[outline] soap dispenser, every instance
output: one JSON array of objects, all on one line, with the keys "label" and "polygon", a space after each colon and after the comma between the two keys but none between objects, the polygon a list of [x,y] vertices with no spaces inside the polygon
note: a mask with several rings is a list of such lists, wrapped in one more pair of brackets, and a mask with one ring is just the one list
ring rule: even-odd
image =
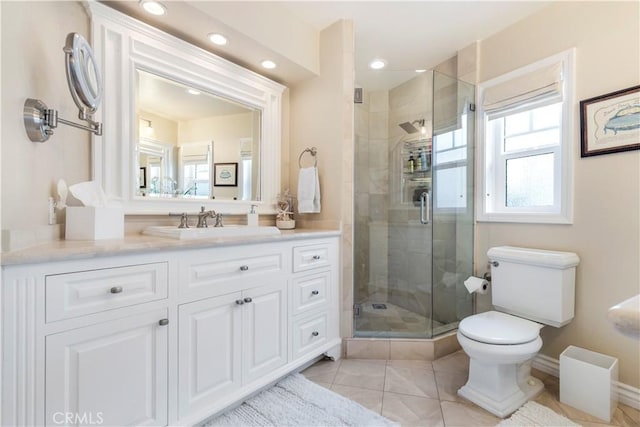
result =
[{"label": "soap dispenser", "polygon": [[255,210],[257,206],[255,205],[251,205],[251,209],[249,213],[247,215],[247,225],[250,227],[257,227],[259,224],[259,218],[258,214]]}]

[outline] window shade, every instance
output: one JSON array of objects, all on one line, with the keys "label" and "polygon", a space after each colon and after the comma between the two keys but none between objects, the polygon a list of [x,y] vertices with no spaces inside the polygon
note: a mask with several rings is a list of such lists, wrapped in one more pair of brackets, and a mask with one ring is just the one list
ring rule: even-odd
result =
[{"label": "window shade", "polygon": [[195,144],[185,144],[180,146],[181,152],[181,157],[184,163],[207,163],[209,158],[210,146],[201,144],[193,143]]},{"label": "window shade", "polygon": [[562,98],[562,63],[559,62],[551,66],[539,69],[492,86],[486,88],[483,93],[483,108],[485,112],[496,112],[507,108],[511,109],[540,98],[557,97],[560,101]]}]

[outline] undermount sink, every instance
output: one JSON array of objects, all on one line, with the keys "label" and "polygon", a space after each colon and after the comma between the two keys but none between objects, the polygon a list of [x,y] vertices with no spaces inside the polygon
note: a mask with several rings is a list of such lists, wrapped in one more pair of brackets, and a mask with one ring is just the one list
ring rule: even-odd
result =
[{"label": "undermount sink", "polygon": [[253,227],[242,225],[230,225],[222,227],[194,228],[179,228],[175,226],[151,226],[146,228],[142,234],[170,238],[183,240],[194,239],[201,239],[221,237],[261,236],[279,235],[280,231],[277,227],[271,226],[263,226]]},{"label": "undermount sink", "polygon": [[608,317],[618,331],[627,336],[640,340],[640,295],[637,295],[610,308],[608,312]]}]

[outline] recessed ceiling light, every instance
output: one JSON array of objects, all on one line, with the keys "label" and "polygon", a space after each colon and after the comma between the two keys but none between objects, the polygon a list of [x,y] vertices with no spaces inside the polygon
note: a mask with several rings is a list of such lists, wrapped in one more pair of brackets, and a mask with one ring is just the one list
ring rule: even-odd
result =
[{"label": "recessed ceiling light", "polygon": [[220,46],[225,45],[226,45],[228,41],[226,37],[224,35],[217,33],[210,33],[208,36],[209,40],[213,43]]},{"label": "recessed ceiling light", "polygon": [[261,63],[262,67],[268,69],[273,69],[277,67],[276,63],[270,60],[263,60]]},{"label": "recessed ceiling light", "polygon": [[200,91],[193,89],[188,89],[187,92],[192,95],[200,95],[201,93]]},{"label": "recessed ceiling light", "polygon": [[154,15],[159,16],[165,15],[167,11],[165,6],[157,1],[149,0],[140,0],[140,5],[143,9],[149,13]]},{"label": "recessed ceiling light", "polygon": [[369,66],[371,69],[378,70],[384,68],[387,64],[385,60],[381,59],[374,59],[374,60],[370,62]]},{"label": "recessed ceiling light", "polygon": [[418,73],[422,73],[426,72],[426,69],[416,69],[415,72]]}]

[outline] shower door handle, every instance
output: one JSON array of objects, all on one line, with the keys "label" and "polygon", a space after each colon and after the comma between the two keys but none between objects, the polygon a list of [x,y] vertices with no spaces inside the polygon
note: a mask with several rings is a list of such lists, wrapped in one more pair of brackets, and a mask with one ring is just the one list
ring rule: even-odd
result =
[{"label": "shower door handle", "polygon": [[425,191],[420,196],[420,222],[423,224],[428,224],[430,221],[430,209],[429,211],[430,203],[430,198],[429,193]]}]

